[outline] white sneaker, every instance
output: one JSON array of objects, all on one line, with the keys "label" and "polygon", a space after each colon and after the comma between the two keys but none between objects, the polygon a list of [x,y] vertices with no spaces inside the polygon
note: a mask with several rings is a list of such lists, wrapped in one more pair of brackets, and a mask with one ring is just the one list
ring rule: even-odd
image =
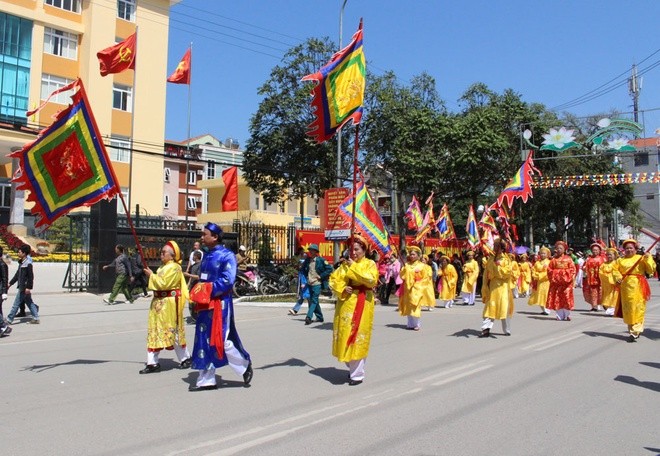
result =
[{"label": "white sneaker", "polygon": [[116,301],[112,301],[106,298],[107,299],[103,299],[103,302],[110,305],[116,304]]}]

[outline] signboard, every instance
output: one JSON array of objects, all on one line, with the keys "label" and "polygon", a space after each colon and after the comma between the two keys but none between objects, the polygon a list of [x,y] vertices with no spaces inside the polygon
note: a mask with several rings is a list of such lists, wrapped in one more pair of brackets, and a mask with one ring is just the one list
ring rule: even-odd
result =
[{"label": "signboard", "polygon": [[328,240],[347,240],[350,236],[350,229],[337,229],[335,230],[325,230],[325,238]]},{"label": "signboard", "polygon": [[338,230],[342,228],[343,220],[337,213],[337,209],[348,195],[350,193],[348,188],[340,187],[342,188],[334,188],[326,190],[324,195],[323,202],[324,207],[320,212],[320,221],[322,230]]}]

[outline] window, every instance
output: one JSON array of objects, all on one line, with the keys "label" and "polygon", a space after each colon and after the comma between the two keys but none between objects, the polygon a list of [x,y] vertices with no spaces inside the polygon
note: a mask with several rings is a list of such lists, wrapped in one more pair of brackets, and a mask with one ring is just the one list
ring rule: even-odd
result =
[{"label": "window", "polygon": [[653,200],[654,198],[654,194],[647,194],[646,197],[647,200]]},{"label": "window", "polygon": [[65,10],[77,13],[81,12],[80,11],[80,0],[45,0],[44,3],[51,6]]},{"label": "window", "polygon": [[187,183],[190,185],[195,185],[196,183],[196,173],[193,169],[193,171],[188,170],[188,176]]},{"label": "window", "polygon": [[116,109],[128,112],[132,112],[132,87],[125,86],[119,85],[113,85],[113,108]]},{"label": "window", "polygon": [[11,206],[11,183],[2,183],[0,186],[0,207],[7,208]]},{"label": "window", "polygon": [[207,179],[214,179],[216,175],[215,163],[213,161],[209,161],[207,165]]},{"label": "window", "polygon": [[635,167],[640,166],[645,166],[649,164],[649,157],[648,152],[639,152],[634,155],[634,165]]},{"label": "window", "polygon": [[166,209],[168,209],[170,204],[170,199],[168,194],[164,194],[164,200],[163,207]]},{"label": "window", "polygon": [[[65,86],[73,81],[69,79],[47,74],[42,74],[41,93],[41,100],[46,100],[52,92]],[[50,98],[50,102],[61,104],[69,104],[71,101],[70,96],[72,93],[71,89],[68,91],[59,93]]]},{"label": "window", "polygon": [[164,170],[164,182],[168,183],[170,182],[171,172],[170,168],[166,167]]},{"label": "window", "polygon": [[190,210],[195,210],[197,207],[197,201],[196,197],[192,196],[188,196],[187,199],[187,209]]},{"label": "window", "polygon": [[0,12],[0,120],[15,124],[25,124],[27,120],[25,113],[28,109],[29,88],[31,61],[31,42],[33,22]]},{"label": "window", "polygon": [[76,60],[77,58],[78,36],[77,35],[46,27],[44,35],[44,53],[50,54],[70,59]]},{"label": "window", "polygon": [[[126,201],[127,206],[129,203],[129,192],[128,188],[123,187],[122,186],[121,191],[125,202]],[[126,213],[123,203],[119,200],[118,199],[117,208],[117,213],[121,215],[125,215]]]},{"label": "window", "polygon": [[259,210],[260,206],[260,200],[259,196],[256,196],[255,199],[255,209],[258,210]]},{"label": "window", "polygon": [[129,163],[130,161],[131,144],[129,138],[120,138],[114,137],[110,139],[109,151],[108,150],[111,161],[126,163]]},{"label": "window", "polygon": [[136,0],[118,0],[117,5],[118,6],[117,17],[128,21],[135,22]]}]

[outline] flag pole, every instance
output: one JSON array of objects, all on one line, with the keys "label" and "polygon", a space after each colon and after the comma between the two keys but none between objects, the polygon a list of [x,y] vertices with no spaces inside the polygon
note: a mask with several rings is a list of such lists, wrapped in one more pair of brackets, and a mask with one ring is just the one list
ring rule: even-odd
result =
[{"label": "flag pole", "polygon": [[186,175],[185,179],[186,184],[185,191],[185,202],[184,206],[185,210],[185,221],[186,229],[188,229],[188,224],[189,218],[188,214],[189,210],[188,208],[189,188],[189,177],[190,151],[191,125],[191,94],[192,72],[192,42],[190,42],[190,62],[188,72],[188,105],[187,132],[186,155]]},{"label": "flag pole", "polygon": [[[133,68],[134,74],[131,101],[131,129],[130,142],[129,165],[128,194],[128,209],[126,209],[126,204],[124,203],[125,210],[130,220],[130,214],[132,191],[133,158],[134,144],[134,137],[135,109],[136,87],[137,62],[135,62],[135,68]],[[137,55],[138,41],[138,26],[135,27],[135,52]],[[122,196],[122,201],[125,201]],[[119,193],[121,194],[121,189]]]},{"label": "flag pole", "polygon": [[355,221],[356,217],[357,195],[356,196],[357,188],[358,157],[359,143],[359,123],[355,127],[354,153],[353,162],[353,196],[354,200],[353,202],[351,224],[350,237],[349,252],[350,252],[354,241]]}]

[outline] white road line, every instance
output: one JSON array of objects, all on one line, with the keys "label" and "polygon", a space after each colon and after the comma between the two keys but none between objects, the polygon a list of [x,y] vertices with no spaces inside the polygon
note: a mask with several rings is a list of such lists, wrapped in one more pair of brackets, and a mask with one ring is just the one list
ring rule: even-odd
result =
[{"label": "white road line", "polygon": [[482,361],[475,362],[468,364],[463,365],[455,368],[443,371],[415,381],[415,383],[423,383],[436,378],[448,375],[452,373],[467,369],[471,367],[477,365],[482,364],[487,360],[480,360]]},{"label": "white road line", "polygon": [[547,343],[537,348],[533,349],[533,351],[542,351],[570,341],[579,338],[583,336],[587,336],[583,333],[578,333],[576,334],[570,335],[560,339],[561,340],[555,340],[555,342],[549,343]]},{"label": "white road line", "polygon": [[486,365],[477,368],[445,379],[438,382],[432,383],[433,386],[440,386],[460,379],[477,373],[491,368],[495,365]]},{"label": "white road line", "polygon": [[566,335],[562,335],[557,337],[543,339],[532,344],[521,348],[524,350],[534,350],[538,347],[546,346],[556,341],[562,341],[567,338],[570,340],[574,338],[577,335],[583,335],[582,331],[578,332],[573,332]]}]

